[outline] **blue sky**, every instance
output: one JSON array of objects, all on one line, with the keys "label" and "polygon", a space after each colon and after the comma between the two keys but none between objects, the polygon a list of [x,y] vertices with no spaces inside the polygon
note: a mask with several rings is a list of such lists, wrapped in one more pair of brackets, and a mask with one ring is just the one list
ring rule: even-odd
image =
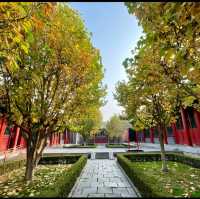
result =
[{"label": "blue sky", "polygon": [[142,28],[138,26],[137,20],[134,15],[129,15],[124,3],[120,2],[70,2],[70,6],[79,12],[81,16],[85,23],[87,30],[92,33],[92,40],[93,44],[96,48],[100,49],[102,60],[105,70],[105,76],[103,81],[108,87],[106,99],[108,103],[103,107],[101,109],[103,116],[104,121],[108,120],[114,113],[119,114],[123,108],[119,106],[113,97],[113,92],[115,92],[115,86],[117,81],[125,79],[126,81],[126,75],[122,63],[126,57],[131,56],[131,50],[135,48],[137,42],[142,34]]}]

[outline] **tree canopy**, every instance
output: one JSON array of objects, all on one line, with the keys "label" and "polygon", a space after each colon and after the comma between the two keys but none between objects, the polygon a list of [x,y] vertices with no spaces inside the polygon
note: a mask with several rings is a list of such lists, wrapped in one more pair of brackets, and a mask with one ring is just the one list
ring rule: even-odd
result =
[{"label": "tree canopy", "polygon": [[104,97],[106,93],[106,89],[102,82],[104,74],[99,50],[92,45],[89,34],[82,20],[77,12],[64,3],[17,3],[4,3],[0,4],[1,16],[0,14],[1,28],[0,38],[2,46],[0,53],[1,66],[0,73],[1,89],[6,102],[7,116],[10,122],[16,124],[21,127],[23,135],[27,143],[27,162],[26,179],[31,180],[33,170],[40,158],[43,150],[47,143],[47,138],[56,132],[63,132],[66,128],[80,130],[80,118],[83,122],[89,118],[92,122],[89,131],[94,130],[100,120],[99,109],[104,102]]},{"label": "tree canopy", "polygon": [[123,62],[128,78],[128,82],[117,82],[115,97],[120,105],[124,107],[129,120],[131,120],[134,128],[137,130],[142,130],[145,128],[155,127],[159,129],[159,134],[161,149],[161,153],[163,161],[163,170],[166,171],[167,169],[165,162],[164,146],[163,141],[167,125],[175,121],[180,114],[180,108],[183,107],[191,106],[199,110],[199,91],[200,86],[199,77],[200,72],[199,67],[199,28],[200,23],[199,16],[200,4],[196,2],[154,2],[150,3],[142,2],[126,2],[125,4],[129,13],[135,15],[143,29],[144,35],[140,38],[134,51],[132,51],[132,57],[128,58]]},{"label": "tree canopy", "polygon": [[106,130],[108,133],[108,135],[110,138],[115,137],[120,137],[127,128],[131,127],[130,123],[126,120],[123,120],[118,117],[120,116],[114,115],[110,118],[110,120],[106,122]]}]

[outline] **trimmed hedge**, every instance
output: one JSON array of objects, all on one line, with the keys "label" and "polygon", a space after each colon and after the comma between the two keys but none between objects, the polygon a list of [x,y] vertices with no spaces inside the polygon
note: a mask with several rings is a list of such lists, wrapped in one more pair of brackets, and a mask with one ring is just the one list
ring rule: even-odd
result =
[{"label": "trimmed hedge", "polygon": [[138,189],[143,197],[161,197],[152,190],[148,184],[144,181],[145,177],[142,172],[141,172],[137,169],[133,168],[132,162],[124,156],[121,154],[117,154],[117,159],[119,163],[124,170],[127,175],[134,184]]},{"label": "trimmed hedge", "polygon": [[122,144],[106,144],[106,147],[109,148],[126,148],[129,147]]},{"label": "trimmed hedge", "polygon": [[59,178],[56,183],[44,190],[40,193],[39,197],[67,197],[69,194],[76,181],[85,165],[87,161],[87,157],[84,155],[80,156],[82,157],[79,156],[79,158],[76,163],[74,163],[70,169],[60,177]]},{"label": "trimmed hedge", "polygon": [[[166,159],[170,161],[180,162],[181,163],[189,165],[195,168],[200,168],[200,158],[190,157],[192,156],[185,155],[182,153],[167,152],[166,155]],[[155,153],[155,152],[153,153],[137,153],[125,154],[123,155],[129,159],[129,160],[134,161],[140,162],[149,161],[161,161],[161,157],[160,153]]]},{"label": "trimmed hedge", "polygon": [[[76,162],[79,158],[80,156],[85,155],[89,158],[91,158],[91,154],[89,153],[68,153],[70,154],[66,153],[46,153],[48,154],[43,154],[43,155],[39,163],[42,164],[44,164],[45,161],[54,164],[53,161],[57,161],[59,163],[65,162],[69,164]],[[64,160],[64,161],[61,160],[65,159]]]},{"label": "trimmed hedge", "polygon": [[[84,154],[73,154],[75,155],[69,154],[70,155],[62,154],[47,154],[40,159],[39,164],[72,164],[78,161],[78,159]],[[18,160],[9,160],[5,162],[3,161],[4,160],[0,161],[0,175],[4,175],[4,174],[14,170],[17,169],[21,168],[21,167],[25,166],[26,162],[26,159],[22,159]],[[92,154],[88,154],[88,158],[90,158],[90,155]]]},{"label": "trimmed hedge", "polygon": [[82,145],[71,145],[69,146],[63,145],[63,148],[96,148],[97,145],[95,144],[87,144],[86,146]]},{"label": "trimmed hedge", "polygon": [[[125,144],[106,144],[106,147],[109,148],[128,148],[129,146]],[[136,148],[136,146],[130,146],[130,148]]]},{"label": "trimmed hedge", "polygon": [[0,175],[4,175],[4,174],[16,169],[18,169],[24,166],[25,166],[26,160],[24,159],[20,159],[22,160],[9,160],[5,162],[3,161],[0,162]]},{"label": "trimmed hedge", "polygon": [[[125,153],[117,154],[117,159],[119,163],[134,184],[138,189],[143,197],[161,197],[165,196],[168,197],[173,196],[169,193],[160,192],[157,188],[158,187],[152,187],[152,181],[147,180],[147,179],[143,172],[141,172],[138,168],[134,167],[134,166],[133,162],[158,161],[162,160],[161,159],[161,155],[158,153],[135,153],[129,154]],[[200,168],[200,160],[199,158],[195,158],[181,154],[175,153],[166,153],[166,157],[168,160],[178,162],[189,165],[196,168]]]},{"label": "trimmed hedge", "polygon": [[59,154],[60,155],[56,154],[49,154],[44,156],[40,159],[39,164],[72,164],[76,162],[77,162],[77,161],[80,157],[82,155],[78,154],[73,154],[75,155],[68,154],[70,155],[66,154],[61,154],[63,155]]}]

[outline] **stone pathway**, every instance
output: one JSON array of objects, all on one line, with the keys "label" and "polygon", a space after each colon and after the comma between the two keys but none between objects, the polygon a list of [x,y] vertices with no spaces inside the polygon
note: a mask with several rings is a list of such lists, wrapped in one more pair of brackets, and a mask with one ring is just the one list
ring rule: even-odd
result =
[{"label": "stone pathway", "polygon": [[102,160],[88,160],[88,161],[81,175],[74,186],[70,194],[69,193],[69,197],[138,197],[136,193],[129,182],[128,183],[127,177],[123,174],[121,170],[117,164],[116,160],[109,160],[106,159]]}]

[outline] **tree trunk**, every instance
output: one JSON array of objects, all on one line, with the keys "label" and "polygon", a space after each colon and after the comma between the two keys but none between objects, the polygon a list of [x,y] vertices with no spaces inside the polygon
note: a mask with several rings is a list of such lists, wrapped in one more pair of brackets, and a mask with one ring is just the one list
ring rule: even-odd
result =
[{"label": "tree trunk", "polygon": [[160,126],[160,132],[159,130],[160,134],[159,139],[160,143],[161,153],[162,167],[162,171],[164,172],[168,172],[168,169],[166,159],[165,153],[164,142],[164,132],[165,128],[161,125]]},{"label": "tree trunk", "polygon": [[34,168],[34,151],[30,144],[30,141],[28,141],[27,144],[27,154],[26,165],[25,180],[26,181],[32,181],[33,172]]},{"label": "tree trunk", "polygon": [[33,144],[29,139],[27,142],[27,155],[26,168],[25,177],[25,181],[32,181],[32,178],[34,174],[34,170],[38,163],[42,155],[42,153],[47,143],[47,138],[44,138],[35,144]]}]

